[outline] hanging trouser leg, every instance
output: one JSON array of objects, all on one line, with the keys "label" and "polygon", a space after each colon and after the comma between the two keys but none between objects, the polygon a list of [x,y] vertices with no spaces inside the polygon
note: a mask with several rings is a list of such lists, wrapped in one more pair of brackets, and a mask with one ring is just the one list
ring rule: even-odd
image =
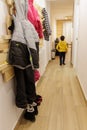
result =
[{"label": "hanging trouser leg", "polygon": [[34,101],[36,100],[36,90],[34,78],[34,70],[33,72],[32,67],[28,67],[30,68],[25,69],[25,75],[26,87],[26,91],[28,103],[30,104]]},{"label": "hanging trouser leg", "polygon": [[16,103],[17,107],[22,108],[26,108],[27,106],[28,101],[27,103],[26,91],[25,88],[26,90],[25,81],[24,74],[24,70],[14,67],[15,75],[17,83],[16,90]]}]

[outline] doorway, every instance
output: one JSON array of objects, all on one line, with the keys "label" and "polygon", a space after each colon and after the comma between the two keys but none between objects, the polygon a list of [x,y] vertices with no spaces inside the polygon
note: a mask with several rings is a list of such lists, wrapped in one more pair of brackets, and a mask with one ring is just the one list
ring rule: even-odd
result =
[{"label": "doorway", "polygon": [[68,44],[72,44],[72,20],[56,20],[56,37],[58,37],[58,38],[62,35],[64,35]]},{"label": "doorway", "polygon": [[56,20],[56,37],[60,38],[61,35],[64,35],[65,37],[66,42],[67,40],[68,50],[69,52],[68,55],[69,53],[68,58],[68,62],[72,63],[71,62],[71,59],[72,55],[71,57],[72,51],[72,18],[71,17],[67,18],[66,16],[66,19],[62,20]]}]

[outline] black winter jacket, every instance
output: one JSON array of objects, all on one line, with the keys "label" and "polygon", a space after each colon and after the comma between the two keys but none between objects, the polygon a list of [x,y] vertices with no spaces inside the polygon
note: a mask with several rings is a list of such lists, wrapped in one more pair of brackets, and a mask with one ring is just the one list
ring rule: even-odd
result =
[{"label": "black winter jacket", "polygon": [[[30,53],[29,52],[29,48],[28,50],[27,45],[24,44],[16,41],[11,41],[10,44],[9,52],[8,57],[8,61],[10,65],[11,63],[11,65],[21,69],[25,69],[31,66],[32,65],[31,62],[31,57],[32,57],[33,64],[34,68],[39,68],[39,56],[37,51],[33,49],[30,48]],[[36,43],[38,45],[37,48],[39,46],[39,42],[38,44]],[[31,53],[31,55],[29,54]]]}]

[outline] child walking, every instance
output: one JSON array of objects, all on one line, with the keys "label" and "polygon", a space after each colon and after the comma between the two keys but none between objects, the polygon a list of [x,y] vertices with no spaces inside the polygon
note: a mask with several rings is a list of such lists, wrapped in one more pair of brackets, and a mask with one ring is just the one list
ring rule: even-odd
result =
[{"label": "child walking", "polygon": [[62,35],[60,38],[60,42],[58,44],[56,48],[59,52],[60,64],[61,66],[62,64],[65,65],[65,57],[68,47],[67,46],[67,42],[65,40],[65,36]]}]

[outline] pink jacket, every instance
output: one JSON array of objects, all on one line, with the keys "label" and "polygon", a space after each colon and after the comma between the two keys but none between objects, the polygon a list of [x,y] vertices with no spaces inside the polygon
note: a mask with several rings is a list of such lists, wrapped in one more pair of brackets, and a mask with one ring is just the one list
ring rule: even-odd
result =
[{"label": "pink jacket", "polygon": [[42,26],[38,12],[34,6],[33,3],[34,0],[28,0],[28,10],[27,17],[29,21],[33,24],[39,36],[39,38],[43,38],[43,30]]}]

